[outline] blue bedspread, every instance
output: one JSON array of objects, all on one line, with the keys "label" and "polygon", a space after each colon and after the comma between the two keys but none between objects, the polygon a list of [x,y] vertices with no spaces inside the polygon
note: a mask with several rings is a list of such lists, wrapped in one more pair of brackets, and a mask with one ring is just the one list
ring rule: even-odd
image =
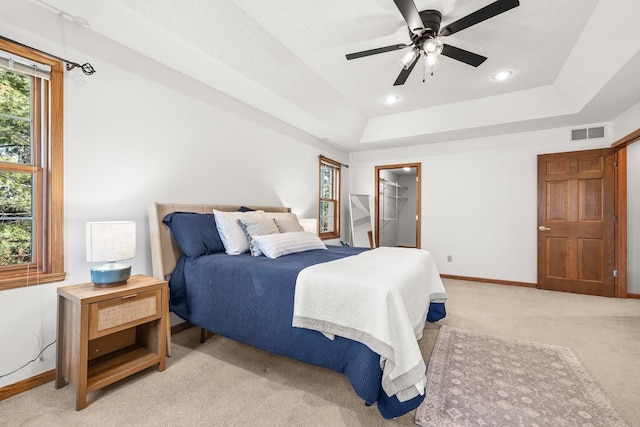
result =
[{"label": "blue bedspread", "polygon": [[[368,405],[376,404],[384,418],[394,418],[415,409],[423,399],[423,395],[401,403],[394,397],[388,397],[381,387],[381,373],[379,356],[363,344],[341,337],[331,340],[316,331],[292,327],[295,282],[299,271],[308,266],[341,258],[359,253],[366,249],[360,248],[329,246],[327,250],[316,250],[293,254],[274,259],[263,257],[253,257],[248,254],[230,256],[224,253],[218,253],[196,257],[181,257],[170,278],[170,309],[183,319],[214,333],[272,352],[343,373],[350,382],[356,393]],[[427,320],[431,322],[439,320],[445,316],[444,304],[431,303]]]}]

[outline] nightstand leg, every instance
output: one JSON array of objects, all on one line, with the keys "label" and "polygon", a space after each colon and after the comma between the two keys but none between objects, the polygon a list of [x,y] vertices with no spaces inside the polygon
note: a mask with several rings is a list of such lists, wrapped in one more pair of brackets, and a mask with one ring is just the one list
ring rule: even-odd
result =
[{"label": "nightstand leg", "polygon": [[166,356],[171,357],[171,345],[172,341],[171,336],[171,324],[169,306],[169,298],[168,287],[163,290],[163,301],[167,301],[162,308],[163,312],[163,317],[166,319],[164,327],[166,328]]},{"label": "nightstand leg", "polygon": [[63,356],[65,352],[64,346],[65,342],[65,338],[63,336],[64,330],[63,326],[65,321],[64,314],[64,310],[65,298],[59,295],[58,296],[57,324],[56,357],[55,388],[58,389],[63,387],[67,384],[64,378],[63,371]]},{"label": "nightstand leg", "polygon": [[76,404],[76,410],[84,409],[87,405],[86,395],[87,397],[88,367],[88,342],[89,306],[83,303],[80,307],[80,317],[78,327],[80,334],[77,365]]},{"label": "nightstand leg", "polygon": [[77,390],[76,395],[76,410],[79,411],[87,407],[86,392],[86,388],[83,393],[79,390]]},{"label": "nightstand leg", "polygon": [[171,333],[170,316],[168,314],[164,317],[167,319],[165,323],[166,323],[166,355],[171,358],[171,346],[172,342]]}]

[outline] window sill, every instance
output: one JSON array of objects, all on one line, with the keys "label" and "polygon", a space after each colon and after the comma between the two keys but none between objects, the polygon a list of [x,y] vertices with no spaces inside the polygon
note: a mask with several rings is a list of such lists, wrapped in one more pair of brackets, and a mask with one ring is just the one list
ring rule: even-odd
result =
[{"label": "window sill", "polygon": [[338,234],[334,234],[328,235],[330,234],[323,234],[325,235],[321,235],[318,237],[322,240],[340,239],[340,235]]},{"label": "window sill", "polygon": [[4,276],[0,275],[0,290],[11,289],[36,285],[56,282],[64,280],[66,276],[66,272],[61,272],[57,273],[46,273],[34,274],[27,278],[24,274],[16,275],[6,275]]}]

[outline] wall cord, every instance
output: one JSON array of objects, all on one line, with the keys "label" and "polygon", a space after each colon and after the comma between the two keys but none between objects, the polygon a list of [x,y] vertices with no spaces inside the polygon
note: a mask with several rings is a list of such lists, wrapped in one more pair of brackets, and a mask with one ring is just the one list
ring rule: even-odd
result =
[{"label": "wall cord", "polygon": [[0,378],[3,378],[12,374],[16,372],[39,359],[40,357],[48,347],[52,346],[56,341],[55,339],[54,341],[49,344],[43,348],[39,354],[33,359],[26,363],[20,367],[8,373],[0,375]]}]

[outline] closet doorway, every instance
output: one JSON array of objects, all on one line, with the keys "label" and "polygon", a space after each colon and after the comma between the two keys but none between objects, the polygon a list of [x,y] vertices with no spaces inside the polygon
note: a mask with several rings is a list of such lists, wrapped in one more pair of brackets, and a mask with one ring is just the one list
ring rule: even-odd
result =
[{"label": "closet doorway", "polygon": [[375,167],[376,190],[375,195],[375,237],[376,247],[385,246],[420,248],[421,212],[421,163],[407,163],[405,164],[382,165]]}]

